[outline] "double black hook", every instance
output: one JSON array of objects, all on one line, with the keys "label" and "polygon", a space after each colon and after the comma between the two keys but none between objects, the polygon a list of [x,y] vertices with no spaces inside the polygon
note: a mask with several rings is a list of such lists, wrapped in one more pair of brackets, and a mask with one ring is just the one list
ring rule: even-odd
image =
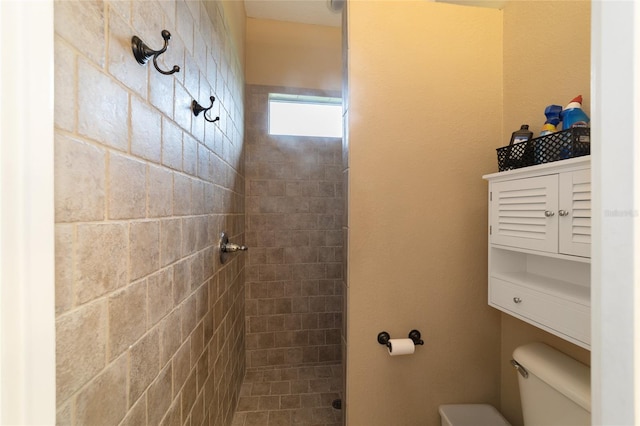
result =
[{"label": "double black hook", "polygon": [[164,40],[164,45],[162,49],[155,51],[148,47],[139,37],[134,35],[131,40],[133,53],[135,58],[139,64],[143,65],[153,56],[153,63],[157,71],[165,75],[170,75],[180,71],[180,67],[178,65],[174,65],[173,69],[169,71],[164,71],[159,68],[157,64],[157,57],[167,50],[168,41],[171,37],[170,31],[164,30],[161,33]]},{"label": "double black hook", "polygon": [[[170,75],[180,71],[180,67],[178,65],[174,65],[173,69],[169,71],[165,71],[159,68],[157,62],[157,58],[167,50],[168,42],[171,37],[170,31],[162,30],[161,34],[164,41],[164,46],[159,50],[153,50],[137,36],[134,35],[131,40],[133,54],[136,60],[139,64],[143,65],[151,58],[153,58],[153,63],[157,71],[165,75]],[[207,108],[203,107],[195,100],[193,100],[191,106],[194,116],[198,116],[202,111],[205,120],[212,123],[217,121],[221,118],[217,117],[211,119],[207,117],[207,113],[213,106],[215,100],[215,96],[210,96],[211,105]]]},{"label": "double black hook", "polygon": [[215,102],[215,98],[214,96],[210,96],[211,105],[207,108],[202,107],[199,103],[195,100],[192,101],[192,109],[194,116],[198,116],[201,112],[205,113],[203,115],[205,120],[212,123],[217,121],[221,118],[217,117],[213,118],[215,119],[209,119],[206,114],[213,106],[214,100]]}]

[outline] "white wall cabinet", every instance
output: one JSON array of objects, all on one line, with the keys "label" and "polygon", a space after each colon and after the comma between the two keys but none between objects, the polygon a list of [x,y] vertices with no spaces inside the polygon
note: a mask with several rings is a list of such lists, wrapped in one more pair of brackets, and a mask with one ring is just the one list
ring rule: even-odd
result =
[{"label": "white wall cabinet", "polygon": [[585,348],[590,348],[590,266],[591,210],[590,156],[571,159],[483,176],[489,183],[489,304],[494,307]]}]

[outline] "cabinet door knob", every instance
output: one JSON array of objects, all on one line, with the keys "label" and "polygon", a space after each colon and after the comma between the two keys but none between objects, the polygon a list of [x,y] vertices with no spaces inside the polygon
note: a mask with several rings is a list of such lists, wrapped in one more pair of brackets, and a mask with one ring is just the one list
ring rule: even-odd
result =
[{"label": "cabinet door knob", "polygon": [[545,216],[547,217],[551,217],[555,215],[556,214],[552,211],[548,210],[545,211]]},{"label": "cabinet door knob", "polygon": [[559,210],[558,214],[560,214],[558,215],[564,217],[569,215],[569,212],[565,210]]},{"label": "cabinet door knob", "polygon": [[513,300],[514,303],[518,304],[522,302],[522,299],[519,297],[514,297]]}]

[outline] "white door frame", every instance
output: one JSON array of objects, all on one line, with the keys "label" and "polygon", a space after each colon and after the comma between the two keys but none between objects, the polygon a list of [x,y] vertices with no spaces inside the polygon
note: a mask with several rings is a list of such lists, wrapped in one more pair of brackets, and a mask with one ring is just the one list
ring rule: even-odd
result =
[{"label": "white door frame", "polygon": [[592,177],[594,197],[592,209],[593,227],[592,266],[592,424],[597,425],[640,425],[640,322],[640,229],[640,101],[640,5],[635,1],[596,1],[592,2],[592,158]]},{"label": "white door frame", "polygon": [[23,1],[17,0],[0,0],[0,242],[0,413],[0,424],[23,425],[55,424],[55,325],[53,163],[53,0]]}]

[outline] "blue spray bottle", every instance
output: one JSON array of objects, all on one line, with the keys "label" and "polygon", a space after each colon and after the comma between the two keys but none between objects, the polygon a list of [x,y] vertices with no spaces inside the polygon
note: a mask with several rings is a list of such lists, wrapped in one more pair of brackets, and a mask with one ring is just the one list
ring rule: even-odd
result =
[{"label": "blue spray bottle", "polygon": [[557,127],[561,120],[562,107],[559,105],[550,105],[546,107],[544,112],[546,117],[546,120],[543,126],[540,136],[544,136],[553,133],[557,131]]},{"label": "blue spray bottle", "polygon": [[582,109],[582,96],[580,95],[573,99],[565,108],[562,112],[561,116],[563,123],[562,130],[566,130],[572,127],[589,127],[589,123],[590,119]]}]

